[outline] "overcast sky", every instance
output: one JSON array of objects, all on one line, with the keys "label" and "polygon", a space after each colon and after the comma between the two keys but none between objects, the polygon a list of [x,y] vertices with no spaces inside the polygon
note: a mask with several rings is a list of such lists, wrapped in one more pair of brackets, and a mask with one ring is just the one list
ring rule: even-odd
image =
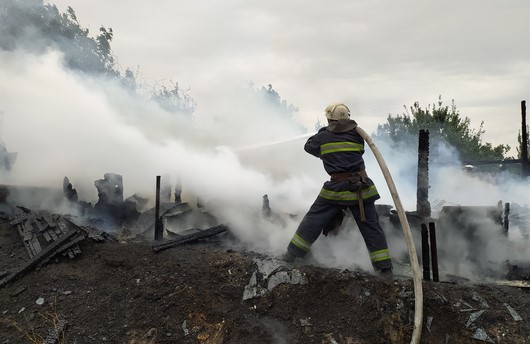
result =
[{"label": "overcast sky", "polygon": [[200,0],[189,1],[52,0],[62,12],[70,5],[76,12],[79,22],[94,35],[101,25],[114,29],[113,49],[121,67],[139,68],[141,77],[150,82],[173,80],[188,89],[199,105],[196,114],[215,111],[215,97],[219,89],[252,81],[258,86],[272,84],[282,98],[299,107],[298,119],[310,129],[328,103],[342,100],[351,107],[360,125],[370,132],[390,114],[403,113],[403,105],[411,106],[416,100],[423,106],[434,103],[440,94],[448,106],[453,98],[462,116],[468,116],[474,129],[484,120],[485,141],[494,144],[510,144],[513,154],[521,124],[520,102],[530,94],[530,47],[528,43],[530,3],[526,1],[498,1],[486,0],[429,2],[423,1],[358,0],[312,1],[290,0],[245,1],[241,0],[210,1]]}]

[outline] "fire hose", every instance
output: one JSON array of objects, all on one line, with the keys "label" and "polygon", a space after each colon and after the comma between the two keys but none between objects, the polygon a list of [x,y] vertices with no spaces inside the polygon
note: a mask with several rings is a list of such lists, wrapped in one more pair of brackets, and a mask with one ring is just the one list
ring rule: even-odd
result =
[{"label": "fire hose", "polygon": [[[380,167],[386,181],[395,205],[408,249],[413,274],[415,301],[415,314],[414,327],[410,344],[418,344],[421,336],[423,315],[423,302],[422,279],[417,256],[410,228],[405,212],[394,183],[387,166],[379,150],[369,135],[364,130],[357,126],[356,130],[358,133],[370,147]],[[310,133],[294,138],[297,139],[316,134]],[[264,146],[264,145],[251,146],[244,149],[246,149]],[[287,142],[284,140],[272,144]],[[288,141],[294,140],[290,138]],[[270,143],[265,145],[271,145]]]},{"label": "fire hose", "polygon": [[423,309],[423,302],[422,279],[415,248],[408,221],[406,217],[405,212],[394,183],[387,166],[379,150],[369,135],[362,129],[357,126],[356,130],[358,133],[366,142],[370,147],[380,167],[386,181],[395,205],[405,238],[408,249],[411,264],[413,271],[415,302],[415,314],[414,327],[410,344],[415,344],[419,343],[422,329]]}]

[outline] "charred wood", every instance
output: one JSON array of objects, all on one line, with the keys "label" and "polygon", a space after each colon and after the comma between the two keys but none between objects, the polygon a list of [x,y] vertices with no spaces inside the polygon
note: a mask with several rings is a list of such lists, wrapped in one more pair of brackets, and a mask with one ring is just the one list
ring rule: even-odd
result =
[{"label": "charred wood", "polygon": [[428,172],[429,164],[428,166],[429,154],[429,130],[420,130],[419,134],[418,155],[417,191],[417,209],[416,209],[418,216],[423,220],[431,217],[431,207],[428,198],[429,181]]},{"label": "charred wood", "polygon": [[40,263],[47,258],[52,257],[60,251],[61,246],[66,243],[75,236],[80,233],[76,230],[72,230],[60,238],[56,241],[46,247],[25,264],[14,271],[9,275],[0,281],[0,287],[4,285],[13,280],[19,276],[34,268]]},{"label": "charred wood", "polygon": [[159,252],[163,250],[168,249],[180,245],[198,241],[224,232],[228,231],[228,227],[222,224],[208,229],[202,230],[199,232],[184,236],[180,238],[169,241],[164,243],[158,244],[153,245],[152,247],[155,252]]},{"label": "charred wood", "polygon": [[78,195],[76,189],[74,189],[68,178],[65,175],[63,182],[63,192],[68,201],[72,201],[74,202],[78,200]]}]

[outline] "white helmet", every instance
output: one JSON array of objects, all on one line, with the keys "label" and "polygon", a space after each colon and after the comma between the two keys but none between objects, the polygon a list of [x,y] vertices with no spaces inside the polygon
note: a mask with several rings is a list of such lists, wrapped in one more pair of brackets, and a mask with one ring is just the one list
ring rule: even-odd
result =
[{"label": "white helmet", "polygon": [[350,111],[348,107],[344,104],[342,103],[335,103],[326,107],[325,111],[325,115],[327,119],[331,120],[348,119],[350,118]]}]

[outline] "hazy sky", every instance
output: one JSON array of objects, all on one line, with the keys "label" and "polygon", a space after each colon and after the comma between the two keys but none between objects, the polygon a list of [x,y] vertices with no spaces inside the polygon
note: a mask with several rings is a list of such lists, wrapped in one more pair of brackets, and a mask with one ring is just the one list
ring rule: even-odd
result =
[{"label": "hazy sky", "polygon": [[526,1],[502,1],[484,0],[431,2],[419,1],[362,0],[310,1],[250,1],[236,0],[214,1],[196,0],[192,1],[58,0],[54,2],[62,12],[70,5],[76,12],[80,24],[95,35],[100,26],[112,27],[115,34],[112,46],[122,68],[139,69],[142,78],[150,82],[174,80],[189,91],[199,104],[197,114],[215,111],[215,98],[221,88],[253,81],[258,86],[272,84],[282,97],[300,108],[299,120],[310,128],[329,102],[343,101],[350,105],[360,125],[370,132],[390,114],[403,113],[403,105],[411,106],[416,100],[423,106],[434,103],[440,94],[448,106],[453,98],[461,114],[470,118],[474,129],[484,120],[485,141],[497,145],[503,143],[515,147],[521,124],[520,103],[530,92],[530,47],[528,43],[530,3]]}]

